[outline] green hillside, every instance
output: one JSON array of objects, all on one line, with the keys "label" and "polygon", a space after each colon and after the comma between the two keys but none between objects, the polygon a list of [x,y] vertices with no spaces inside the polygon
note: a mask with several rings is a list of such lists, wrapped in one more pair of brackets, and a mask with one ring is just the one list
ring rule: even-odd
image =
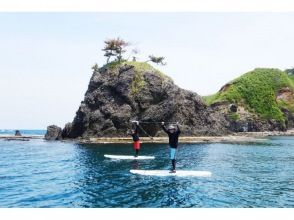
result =
[{"label": "green hillside", "polygon": [[294,113],[294,101],[293,97],[294,85],[294,77],[289,75],[283,71],[276,69],[258,68],[247,73],[227,84],[218,92],[213,95],[204,97],[204,98],[208,105],[222,101],[226,101],[244,106],[249,111],[255,113],[263,119],[275,119],[284,123],[285,118],[281,108],[285,108]]},{"label": "green hillside", "polygon": [[126,64],[129,65],[134,66],[136,72],[142,74],[140,73],[147,72],[152,72],[156,73],[163,78],[167,79],[172,80],[171,78],[162,72],[155,68],[150,64],[146,62],[130,61],[125,61],[117,62],[119,61],[114,61],[109,63],[104,66],[105,67],[112,69],[120,67]]}]

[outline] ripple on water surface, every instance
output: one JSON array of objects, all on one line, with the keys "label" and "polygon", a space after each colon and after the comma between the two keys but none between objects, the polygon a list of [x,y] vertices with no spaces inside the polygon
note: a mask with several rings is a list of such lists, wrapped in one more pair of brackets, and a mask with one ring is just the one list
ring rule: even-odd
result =
[{"label": "ripple on water surface", "polygon": [[133,153],[131,145],[80,145],[72,143],[54,142],[48,142],[41,140],[33,140],[29,142],[9,141],[0,140],[0,207],[294,207],[294,137],[276,137],[262,143],[240,144],[180,144],[178,151],[178,169],[187,170],[208,170],[214,174],[210,177],[161,177],[133,175],[129,173],[129,169],[169,169],[168,149],[166,145],[142,144],[141,155],[154,155],[157,159],[142,161],[124,161],[105,159],[103,154],[112,154],[127,155]]}]

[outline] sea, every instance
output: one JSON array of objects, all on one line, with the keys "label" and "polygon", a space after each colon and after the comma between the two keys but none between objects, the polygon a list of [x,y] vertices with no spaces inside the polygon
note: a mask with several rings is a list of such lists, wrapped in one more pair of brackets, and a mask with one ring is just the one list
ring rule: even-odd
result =
[{"label": "sea", "polygon": [[[18,129],[22,135],[26,136],[35,135],[45,135],[46,131],[47,130],[36,130],[22,129],[20,130]],[[0,136],[3,135],[14,135],[16,130],[17,129],[0,129]]]},{"label": "sea", "polygon": [[[0,207],[29,207],[33,208],[42,207],[81,207],[85,208],[104,207],[153,207],[157,208],[170,207],[178,208],[191,207],[195,208],[222,207],[294,207],[294,137],[270,137],[266,141],[239,144],[233,143],[189,144],[179,144],[177,155],[177,170],[183,170],[212,171],[212,177],[191,177],[169,176],[165,177],[151,176],[144,176],[130,173],[130,169],[153,170],[164,170],[170,168],[169,151],[167,144],[146,144],[142,143],[140,155],[156,156],[154,160],[116,160],[105,158],[104,154],[121,155],[130,155],[134,153],[131,144],[79,144],[74,142],[46,141],[42,139],[35,139],[28,141],[7,140],[0,139]],[[40,130],[21,130],[22,134],[33,135],[43,135],[46,131]],[[1,130],[1,134],[14,134],[14,130]]]}]

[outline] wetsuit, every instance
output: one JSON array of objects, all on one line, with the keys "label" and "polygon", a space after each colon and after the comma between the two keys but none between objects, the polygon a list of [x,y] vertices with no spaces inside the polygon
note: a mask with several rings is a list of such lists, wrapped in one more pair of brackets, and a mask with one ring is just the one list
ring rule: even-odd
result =
[{"label": "wetsuit", "polygon": [[178,146],[178,139],[181,132],[178,125],[176,131],[172,133],[163,125],[162,126],[163,130],[168,134],[169,138],[170,154],[170,158],[172,162],[172,166],[174,171],[176,170],[176,150]]},{"label": "wetsuit", "polygon": [[135,123],[135,129],[134,133],[131,133],[131,135],[133,139],[134,143],[133,142],[133,146],[135,150],[135,155],[137,158],[140,148],[140,139],[138,133],[138,127]]}]

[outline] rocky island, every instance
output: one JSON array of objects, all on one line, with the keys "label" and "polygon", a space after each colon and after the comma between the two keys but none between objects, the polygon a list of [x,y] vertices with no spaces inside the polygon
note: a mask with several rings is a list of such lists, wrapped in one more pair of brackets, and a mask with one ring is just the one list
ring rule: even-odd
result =
[{"label": "rocky island", "polygon": [[270,131],[285,132],[293,127],[294,97],[294,83],[289,73],[276,69],[256,69],[228,83],[221,88],[219,92],[211,96],[202,97],[194,92],[183,89],[177,86],[172,79],[146,62],[128,61],[118,57],[114,61],[107,63],[100,68],[96,65],[93,69],[93,74],[90,80],[84,99],[81,103],[72,122],[66,124],[63,129],[56,126],[49,126],[45,137],[47,140],[78,139],[82,141],[95,142],[112,139],[122,142],[128,141],[127,131],[131,128],[131,121],[135,120],[140,121],[140,135],[161,140],[160,137],[165,136],[160,127],[160,122],[173,123],[177,122],[181,125],[182,136],[189,140],[194,137],[236,136],[236,131],[241,136],[247,135],[251,132],[266,132]]}]

